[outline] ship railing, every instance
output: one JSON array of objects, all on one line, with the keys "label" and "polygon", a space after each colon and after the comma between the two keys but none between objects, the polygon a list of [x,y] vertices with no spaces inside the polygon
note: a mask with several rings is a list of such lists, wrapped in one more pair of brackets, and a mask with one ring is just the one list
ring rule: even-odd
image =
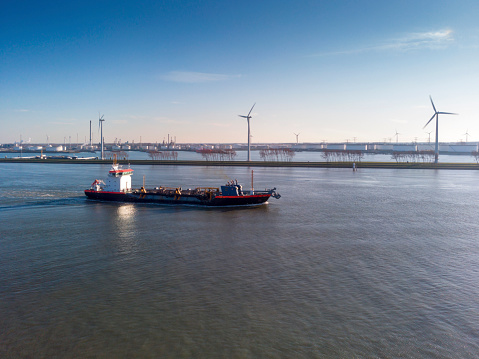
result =
[{"label": "ship railing", "polygon": [[194,191],[198,192],[202,192],[206,193],[213,192],[219,192],[219,188],[217,187],[198,187],[194,189],[196,190]]},{"label": "ship railing", "polygon": [[242,191],[243,195],[252,195],[256,194],[260,195],[265,194],[270,194],[275,193],[276,189],[275,187],[274,189],[270,189],[258,190],[257,189],[251,190],[244,190]]},{"label": "ship railing", "polygon": [[[167,187],[159,186],[161,187],[156,187],[152,189],[147,189],[147,192],[153,194],[158,194],[167,196],[188,195],[206,195],[212,193],[219,193],[219,188],[215,187],[198,187],[194,189],[183,189],[180,187]],[[136,190],[133,192],[137,192],[140,190]]]},{"label": "ship railing", "polygon": [[147,189],[146,191],[149,193],[154,194],[158,194],[168,196],[173,196],[177,195],[182,191],[180,187],[179,188],[171,187],[165,187],[159,186],[161,187],[156,187],[152,189]]}]

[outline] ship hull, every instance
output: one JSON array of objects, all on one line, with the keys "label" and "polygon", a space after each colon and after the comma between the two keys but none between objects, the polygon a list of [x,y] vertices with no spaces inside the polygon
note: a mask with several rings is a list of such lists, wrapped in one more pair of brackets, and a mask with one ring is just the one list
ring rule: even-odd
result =
[{"label": "ship hull", "polygon": [[105,201],[130,202],[141,203],[175,204],[185,204],[207,206],[237,206],[258,205],[267,202],[271,196],[270,192],[251,195],[228,196],[214,195],[210,197],[189,195],[183,195],[167,196],[155,193],[127,192],[113,192],[89,190],[85,190],[85,194],[89,199]]}]

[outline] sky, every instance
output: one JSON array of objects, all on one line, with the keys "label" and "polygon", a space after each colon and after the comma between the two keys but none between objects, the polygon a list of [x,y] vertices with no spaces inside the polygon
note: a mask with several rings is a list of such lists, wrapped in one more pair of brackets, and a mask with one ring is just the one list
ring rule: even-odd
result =
[{"label": "sky", "polygon": [[434,113],[430,100],[431,96],[438,111],[459,113],[439,116],[439,141],[479,141],[479,36],[479,2],[475,0],[445,0],[265,1],[121,1],[37,1],[3,0],[0,5],[0,143],[19,141],[38,143],[88,142],[90,121],[92,125],[93,142],[99,142],[98,119],[101,114],[105,119],[103,131],[106,142],[162,142],[169,135],[179,143],[247,143],[247,121],[237,115],[247,115],[253,105],[251,124],[252,143],[275,143],[296,142],[296,132],[299,142],[418,142],[434,140],[435,120],[423,128]]}]

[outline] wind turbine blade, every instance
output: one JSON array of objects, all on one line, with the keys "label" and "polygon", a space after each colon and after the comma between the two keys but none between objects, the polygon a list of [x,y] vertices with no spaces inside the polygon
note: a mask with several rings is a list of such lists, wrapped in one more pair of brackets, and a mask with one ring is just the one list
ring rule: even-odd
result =
[{"label": "wind turbine blade", "polygon": [[434,104],[431,96],[430,95],[430,100],[433,108],[436,113],[437,113],[437,111]]},{"label": "wind turbine blade", "polygon": [[436,112],[439,114],[443,114],[454,115],[458,115],[458,113],[454,113],[442,112]]},{"label": "wind turbine blade", "polygon": [[255,105],[255,102],[248,114],[248,118],[251,113]]},{"label": "wind turbine blade", "polygon": [[426,124],[423,128],[423,129],[433,120],[436,115],[436,112]]},{"label": "wind turbine blade", "polygon": [[244,118],[248,118],[248,116],[238,115],[240,117]]}]

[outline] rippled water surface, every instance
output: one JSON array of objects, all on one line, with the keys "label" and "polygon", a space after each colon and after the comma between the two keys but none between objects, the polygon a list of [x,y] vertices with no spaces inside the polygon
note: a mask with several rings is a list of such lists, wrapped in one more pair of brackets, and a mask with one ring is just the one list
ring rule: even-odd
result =
[{"label": "rippled water surface", "polygon": [[[363,169],[357,172],[343,169],[255,168],[255,188],[277,187],[282,197],[263,206],[237,209],[107,203],[86,200],[82,192],[96,178],[104,178],[110,167],[105,165],[1,164],[0,200],[0,358],[37,357],[260,358],[477,358],[479,354],[479,171]],[[140,187],[145,174],[147,186],[217,186],[234,177],[249,187],[250,169],[237,167],[136,166],[133,184]]]}]

